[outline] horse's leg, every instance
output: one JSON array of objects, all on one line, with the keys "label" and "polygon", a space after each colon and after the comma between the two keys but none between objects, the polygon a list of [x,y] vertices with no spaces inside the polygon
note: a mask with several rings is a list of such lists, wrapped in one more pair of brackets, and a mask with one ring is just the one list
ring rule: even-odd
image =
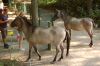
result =
[{"label": "horse's leg", "polygon": [[71,30],[67,30],[69,31],[66,30],[66,31],[67,33],[65,38],[63,42],[66,42],[64,41],[68,39],[66,38],[69,33],[70,41],[71,39]]},{"label": "horse's leg", "polygon": [[37,49],[36,45],[33,45],[33,47],[35,51],[39,57],[39,60],[41,60],[41,56],[38,50]]},{"label": "horse's leg", "polygon": [[32,46],[33,45],[29,44],[29,55],[26,61],[28,61],[31,57],[31,52]]},{"label": "horse's leg", "polygon": [[92,47],[93,43],[93,29],[86,29],[87,32],[90,37],[91,40],[89,46]]},{"label": "horse's leg", "polygon": [[68,32],[66,32],[66,38],[67,40],[66,45],[67,51],[66,52],[66,56],[68,56],[70,47],[70,36]]},{"label": "horse's leg", "polygon": [[58,54],[60,50],[59,45],[57,45],[56,48],[56,54],[52,62],[50,63],[54,63],[56,60]]},{"label": "horse's leg", "polygon": [[89,31],[89,35],[91,40],[89,46],[92,47],[93,45],[93,32],[92,29],[90,33]]},{"label": "horse's leg", "polygon": [[71,28],[69,31],[70,39],[71,41]]},{"label": "horse's leg", "polygon": [[58,61],[62,61],[60,60],[63,59],[64,48],[62,43],[60,46],[61,52],[61,56],[58,60]]}]

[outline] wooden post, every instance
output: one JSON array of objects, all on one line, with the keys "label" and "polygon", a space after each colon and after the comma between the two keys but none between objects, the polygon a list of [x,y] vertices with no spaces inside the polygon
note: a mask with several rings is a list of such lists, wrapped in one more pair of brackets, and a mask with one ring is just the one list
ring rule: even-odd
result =
[{"label": "wooden post", "polygon": [[38,19],[39,23],[38,21],[39,27],[41,24],[40,21],[41,23],[40,16],[40,10],[38,8],[38,14],[39,18],[38,16],[39,20]]},{"label": "wooden post", "polygon": [[38,21],[38,0],[31,0],[31,13],[32,19],[32,23],[37,25]]},{"label": "wooden post", "polygon": [[[48,50],[51,50],[51,44],[48,44]],[[48,27],[52,26],[51,25],[49,21],[48,23]]]},{"label": "wooden post", "polygon": [[[31,14],[30,14],[32,18],[31,17],[33,25],[36,25],[37,27],[38,21],[38,0],[31,0]],[[51,50],[51,46],[52,45],[48,44],[48,49]],[[49,24],[48,27],[50,26]]]}]

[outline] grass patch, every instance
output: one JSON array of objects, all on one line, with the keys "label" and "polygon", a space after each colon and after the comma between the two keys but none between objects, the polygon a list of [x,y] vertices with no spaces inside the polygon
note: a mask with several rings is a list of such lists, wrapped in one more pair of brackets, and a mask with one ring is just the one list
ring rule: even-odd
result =
[{"label": "grass patch", "polygon": [[23,63],[15,60],[5,59],[1,59],[0,62],[0,66],[24,66],[21,64]]}]

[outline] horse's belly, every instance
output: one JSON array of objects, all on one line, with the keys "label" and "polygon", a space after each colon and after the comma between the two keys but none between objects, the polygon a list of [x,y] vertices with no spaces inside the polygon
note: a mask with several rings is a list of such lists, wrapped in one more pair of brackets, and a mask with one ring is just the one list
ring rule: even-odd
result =
[{"label": "horse's belly", "polygon": [[70,28],[73,30],[75,30],[79,31],[84,30],[83,25],[75,24],[71,25],[70,24]]},{"label": "horse's belly", "polygon": [[30,40],[35,44],[47,44],[52,42],[53,41],[52,38],[53,40],[52,36],[44,34],[45,35],[40,35],[35,37],[35,36]]},{"label": "horse's belly", "polygon": [[38,40],[33,42],[36,44],[47,44],[51,43],[51,41],[45,40],[39,40],[41,41]]}]

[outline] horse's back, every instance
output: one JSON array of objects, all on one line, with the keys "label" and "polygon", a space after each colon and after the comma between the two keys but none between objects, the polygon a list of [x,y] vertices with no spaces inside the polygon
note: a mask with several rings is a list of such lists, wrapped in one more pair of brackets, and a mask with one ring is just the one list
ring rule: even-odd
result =
[{"label": "horse's back", "polygon": [[83,25],[85,29],[93,29],[93,19],[89,18],[83,18],[82,21]]},{"label": "horse's back", "polygon": [[[65,36],[65,29],[61,27],[52,27],[50,28],[36,28],[36,29],[33,35],[32,36],[32,41],[34,41],[34,43],[39,44],[44,44],[45,42],[45,44],[53,42],[57,40],[58,41],[64,38]],[[36,43],[37,42],[39,43]]]},{"label": "horse's back", "polygon": [[90,18],[75,18],[73,17],[69,22],[67,25],[67,28],[74,30],[80,31],[85,29],[83,28],[88,28],[88,29],[92,28],[93,24],[92,21],[94,20]]},{"label": "horse's back", "polygon": [[74,18],[71,18],[71,21],[70,19],[67,25],[67,28],[70,29],[80,31],[80,30],[84,30],[83,26],[81,22],[81,19],[76,18],[72,17]]},{"label": "horse's back", "polygon": [[76,23],[80,24],[81,19],[80,19],[73,17],[72,17],[70,21],[69,19],[70,23],[74,24],[78,24]]}]

